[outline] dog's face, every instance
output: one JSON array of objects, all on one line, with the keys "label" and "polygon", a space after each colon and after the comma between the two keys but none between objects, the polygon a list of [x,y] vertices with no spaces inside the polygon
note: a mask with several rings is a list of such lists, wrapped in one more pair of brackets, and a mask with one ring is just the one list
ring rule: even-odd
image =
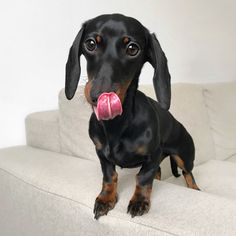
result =
[{"label": "dog's face", "polygon": [[86,24],[82,42],[82,52],[87,60],[87,71],[89,80],[85,88],[85,95],[89,103],[95,106],[99,96],[104,92],[115,92],[119,97],[122,103],[124,101],[125,95],[131,81],[137,77],[144,63],[145,57],[144,51],[145,52],[147,37],[147,31],[139,22],[132,18],[122,17],[119,15],[112,16],[107,15],[98,17],[90,21]]},{"label": "dog's face", "polygon": [[143,65],[147,60],[152,64],[155,70],[154,81],[154,87],[159,101],[164,108],[168,110],[170,103],[170,78],[168,70],[166,58],[155,36],[148,31],[142,24],[133,18],[128,17],[118,14],[111,15],[102,15],[95,18],[84,23],[73,44],[70,50],[69,56],[66,68],[66,86],[65,90],[67,98],[71,99],[74,95],[79,80],[80,72],[79,56],[83,54],[87,61],[87,67],[88,81],[85,87],[85,95],[88,101],[91,105],[96,106],[97,100],[100,95],[105,92],[115,92],[123,103],[127,91],[133,79],[137,81]]}]

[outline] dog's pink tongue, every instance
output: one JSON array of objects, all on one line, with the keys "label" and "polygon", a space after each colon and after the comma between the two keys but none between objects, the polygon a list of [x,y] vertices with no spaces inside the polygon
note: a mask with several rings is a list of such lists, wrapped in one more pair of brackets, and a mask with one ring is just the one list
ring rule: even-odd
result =
[{"label": "dog's pink tongue", "polygon": [[109,92],[111,93],[102,93],[99,97],[97,103],[97,107],[94,107],[94,109],[96,116],[98,120],[107,120],[112,119],[118,115],[121,115],[122,113],[122,107],[121,102],[118,96],[113,92]]}]

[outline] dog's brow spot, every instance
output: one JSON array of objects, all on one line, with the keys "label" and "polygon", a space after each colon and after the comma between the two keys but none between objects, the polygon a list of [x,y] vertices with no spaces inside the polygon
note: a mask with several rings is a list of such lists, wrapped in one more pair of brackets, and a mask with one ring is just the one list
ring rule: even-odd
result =
[{"label": "dog's brow spot", "polygon": [[131,40],[127,37],[124,37],[123,40],[124,44],[126,44]]},{"label": "dog's brow spot", "polygon": [[97,43],[101,43],[102,39],[100,35],[97,35],[96,37],[96,41]]}]

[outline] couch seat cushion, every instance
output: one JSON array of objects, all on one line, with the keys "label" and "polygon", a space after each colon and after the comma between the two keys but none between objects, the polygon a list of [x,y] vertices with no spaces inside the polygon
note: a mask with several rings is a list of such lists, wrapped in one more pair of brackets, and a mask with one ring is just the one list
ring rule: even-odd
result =
[{"label": "couch seat cushion", "polygon": [[[19,147],[9,148],[0,150],[0,174],[5,178],[0,178],[0,181],[6,180],[7,176],[16,182],[18,186],[22,185],[26,185],[34,191],[38,191],[38,195],[41,195],[41,201],[49,195],[56,199],[60,198],[66,201],[70,201],[75,217],[71,218],[68,224],[72,224],[74,218],[84,221],[80,231],[81,234],[92,235],[99,229],[99,235],[108,235],[109,232],[117,232],[113,235],[129,235],[133,233],[137,235],[225,235],[236,235],[236,225],[232,222],[236,222],[236,206],[235,201],[222,198],[206,193],[184,188],[164,182],[155,181],[153,188],[152,199],[152,206],[150,212],[142,217],[131,218],[126,212],[126,208],[134,190],[135,183],[135,179],[133,171],[128,174],[124,174],[119,170],[119,200],[115,208],[106,217],[102,217],[97,221],[93,220],[93,210],[94,200],[100,191],[102,177],[99,164],[95,162],[72,157],[28,147]],[[58,218],[66,214],[58,205],[56,209]],[[51,208],[43,213],[43,219],[49,216]],[[207,167],[202,175],[212,176]],[[4,201],[0,206],[0,213],[5,205]],[[0,186],[8,189],[7,185],[2,182]],[[31,207],[34,203],[34,198],[32,198],[30,203]],[[223,178],[219,169],[219,176]],[[212,179],[213,187],[215,180]],[[215,166],[220,168],[216,162]],[[14,191],[16,195],[18,191]]]},{"label": "couch seat cushion", "polygon": [[[236,200],[236,187],[235,183],[236,177],[236,164],[231,162],[225,161],[215,160],[211,160],[203,164],[194,168],[193,173],[197,184],[202,191],[214,194]],[[171,177],[165,180],[167,182],[183,186],[186,186],[183,176],[179,177],[180,178]]]},{"label": "couch seat cushion", "polygon": [[60,145],[59,124],[59,111],[57,110],[50,110],[52,111],[47,111],[31,113],[26,117],[25,122],[26,137],[27,145],[34,147],[38,147],[44,149],[57,152],[60,152]]}]

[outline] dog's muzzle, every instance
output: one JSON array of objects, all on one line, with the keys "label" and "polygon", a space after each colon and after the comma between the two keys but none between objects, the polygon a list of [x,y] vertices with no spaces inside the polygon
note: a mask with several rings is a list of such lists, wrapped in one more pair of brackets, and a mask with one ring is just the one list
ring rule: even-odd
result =
[{"label": "dog's muzzle", "polygon": [[108,93],[102,93],[99,97],[97,102],[97,106],[93,106],[94,111],[98,120],[109,120],[114,118],[119,115],[121,115],[123,111],[121,102],[119,98],[116,93],[112,92]]}]

